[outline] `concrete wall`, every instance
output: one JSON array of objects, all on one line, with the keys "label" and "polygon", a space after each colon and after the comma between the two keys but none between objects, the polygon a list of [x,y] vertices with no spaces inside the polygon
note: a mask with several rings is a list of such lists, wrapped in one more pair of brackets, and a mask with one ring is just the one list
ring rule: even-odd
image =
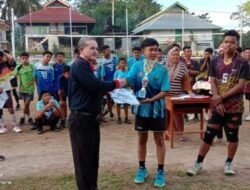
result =
[{"label": "concrete wall", "polygon": [[0,29],[0,42],[6,42],[6,30],[4,30]]},{"label": "concrete wall", "polygon": [[48,46],[49,46],[48,48],[51,52],[54,48],[55,45],[58,49],[59,47],[59,40],[57,36],[49,36],[48,39]]},{"label": "concrete wall", "polygon": [[[213,31],[211,30],[184,30],[184,34],[193,34],[191,35],[185,35],[184,38],[184,42],[187,42],[184,44],[187,44],[191,46],[193,50],[199,50],[197,51],[203,50],[207,47],[214,47],[213,42]],[[154,31],[143,33],[146,35],[152,35],[152,37],[156,39],[161,45],[170,44],[176,41],[175,32],[175,30],[164,30],[166,31],[160,30],[154,30]],[[158,36],[161,35],[169,35],[171,36],[164,37]]]},{"label": "concrete wall", "polygon": [[[147,35],[152,35],[152,37],[156,39],[160,44],[167,44],[171,43],[175,41],[175,30],[157,30],[153,31],[147,33],[143,33]],[[158,35],[171,35],[173,36],[162,37]]]}]

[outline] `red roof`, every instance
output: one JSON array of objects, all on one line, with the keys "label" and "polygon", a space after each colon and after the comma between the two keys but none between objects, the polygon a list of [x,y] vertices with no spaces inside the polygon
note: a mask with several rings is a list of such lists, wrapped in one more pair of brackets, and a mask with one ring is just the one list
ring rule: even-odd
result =
[{"label": "red roof", "polygon": [[[69,8],[65,7],[44,7],[43,9],[35,11],[31,13],[31,22],[34,23],[69,23]],[[77,11],[71,9],[72,11],[72,23],[94,23],[97,21],[96,20],[88,16]],[[30,23],[30,15],[28,14],[26,15],[21,17],[16,20],[19,23]]]}]

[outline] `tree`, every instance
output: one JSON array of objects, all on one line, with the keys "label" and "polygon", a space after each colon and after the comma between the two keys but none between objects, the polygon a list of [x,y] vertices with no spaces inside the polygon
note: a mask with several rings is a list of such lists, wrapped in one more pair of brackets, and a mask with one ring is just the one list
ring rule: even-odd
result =
[{"label": "tree", "polygon": [[30,7],[32,11],[40,7],[41,6],[40,1],[36,0],[0,0],[0,6],[2,11],[1,18],[5,20],[9,23],[11,23],[11,10],[13,7],[14,11],[14,15],[18,17],[22,16],[28,13],[29,13]]},{"label": "tree", "polygon": [[[119,28],[121,32],[126,30],[125,12],[126,6],[128,10],[129,31],[133,30],[136,26],[140,22],[154,14],[160,11],[161,5],[160,5],[152,0],[145,0],[141,1],[137,0],[115,0],[115,28]],[[102,34],[108,27],[112,27],[112,17],[111,13],[112,11],[111,0],[83,0],[80,6],[80,11],[83,13],[96,19],[96,23],[92,31],[92,34]]]},{"label": "tree", "polygon": [[250,46],[250,31],[248,31],[248,32],[243,34],[242,39],[242,48],[244,49],[245,48],[249,48]]},{"label": "tree", "polygon": [[238,6],[238,10],[237,11],[232,13],[230,17],[231,19],[241,21],[240,24],[240,26],[242,22],[242,27],[245,27],[250,26],[250,1],[246,1],[248,2],[242,3],[242,4]]},{"label": "tree", "polygon": [[203,20],[210,22],[213,22],[209,19],[211,19],[208,12],[198,15],[195,15],[194,11],[193,13],[192,11],[191,15],[195,16]]},{"label": "tree", "polygon": [[199,18],[209,22],[212,22],[210,19],[209,13],[205,13],[197,16],[199,17]]}]

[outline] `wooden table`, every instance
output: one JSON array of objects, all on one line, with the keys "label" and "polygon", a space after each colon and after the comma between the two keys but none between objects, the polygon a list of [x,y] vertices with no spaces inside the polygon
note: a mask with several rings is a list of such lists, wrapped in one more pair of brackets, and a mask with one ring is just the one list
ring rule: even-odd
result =
[{"label": "wooden table", "polygon": [[[203,109],[209,109],[211,100],[210,97],[206,96],[202,97],[196,98],[174,99],[172,98],[174,97],[166,97],[166,107],[167,109],[170,113],[170,122],[169,131],[170,139],[171,143],[170,144],[171,148],[173,148],[174,142],[174,134],[200,133],[200,137],[202,140],[204,132],[203,129],[203,122],[204,118],[203,113]],[[173,117],[175,113],[182,114],[193,113],[197,113],[201,115],[200,122],[200,131],[180,132],[175,132],[174,129],[174,122]]]}]

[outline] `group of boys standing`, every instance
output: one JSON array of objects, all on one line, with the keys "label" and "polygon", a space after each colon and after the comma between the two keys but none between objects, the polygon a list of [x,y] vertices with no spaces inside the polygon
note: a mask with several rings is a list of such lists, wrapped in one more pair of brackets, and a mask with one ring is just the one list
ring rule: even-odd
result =
[{"label": "group of boys standing", "polygon": [[[49,51],[44,51],[41,62],[34,65],[30,64],[28,52],[22,52],[19,57],[20,61],[20,65],[16,65],[14,58],[8,53],[0,52],[1,88],[0,87],[1,92],[5,92],[8,97],[4,105],[4,108],[8,108],[9,113],[12,115],[12,130],[18,133],[22,131],[21,127],[25,124],[27,119],[28,124],[32,126],[31,130],[37,129],[38,134],[43,134],[43,125],[49,125],[51,130],[56,131],[65,128],[67,113],[67,105],[68,81],[70,73],[70,67],[65,64],[65,54],[62,52],[56,52],[55,57],[56,63],[52,65],[50,63],[53,53]],[[19,85],[19,99],[23,100],[24,104],[23,113],[18,124],[16,122],[16,118],[13,106],[11,91],[11,81],[17,77]],[[36,104],[36,109],[35,120],[31,117],[30,104],[34,99],[35,83],[37,88],[37,93],[39,98]],[[7,128],[3,121],[3,113],[1,108],[0,133],[2,134],[7,132]],[[59,120],[61,119],[60,127],[55,126]],[[77,56],[79,52],[75,52]]]}]

